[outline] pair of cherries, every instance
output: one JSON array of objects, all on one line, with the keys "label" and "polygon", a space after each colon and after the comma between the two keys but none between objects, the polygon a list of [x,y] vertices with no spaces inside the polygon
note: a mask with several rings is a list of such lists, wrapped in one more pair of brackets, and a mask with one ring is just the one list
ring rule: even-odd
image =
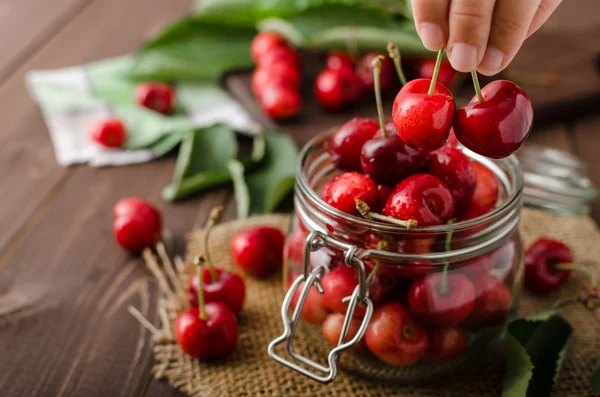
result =
[{"label": "pair of cherries", "polygon": [[[176,97],[174,89],[169,85],[158,82],[144,82],[137,85],[134,96],[135,102],[140,106],[164,114],[171,114],[174,109],[176,101]],[[122,120],[118,118],[110,118],[105,120],[93,121],[87,128],[87,134],[88,138],[104,148],[113,149],[121,148],[125,144],[128,135],[126,126]]]},{"label": "pair of cherries", "polygon": [[[376,53],[368,53],[364,55],[356,62],[350,54],[343,52],[333,52],[327,56],[324,70],[320,72],[315,81],[315,94],[318,101],[325,109],[337,111],[348,108],[357,103],[363,93],[374,90],[374,83],[372,61],[380,55]],[[381,67],[381,91],[385,94],[391,92],[396,84],[396,79],[392,62],[388,58]]]},{"label": "pair of cherries", "polygon": [[468,105],[455,111],[454,98],[449,89],[437,81],[443,54],[443,49],[439,54],[433,73],[432,79],[416,79],[403,86],[394,100],[392,115],[394,125],[398,134],[403,141],[414,149],[431,152],[441,148],[449,138],[452,126],[457,138],[464,146],[477,153],[495,159],[507,157],[518,149],[530,133],[533,122],[533,110],[531,102],[524,90],[514,83],[506,80],[496,80],[481,89],[478,81],[477,72],[473,71],[472,76],[476,94]]},{"label": "pair of cherries", "polygon": [[252,74],[251,87],[262,108],[269,117],[281,120],[293,117],[302,110],[302,101],[299,91],[301,84],[300,57],[297,51],[281,36],[272,32],[260,32],[252,41],[250,50],[251,56],[257,67]]}]

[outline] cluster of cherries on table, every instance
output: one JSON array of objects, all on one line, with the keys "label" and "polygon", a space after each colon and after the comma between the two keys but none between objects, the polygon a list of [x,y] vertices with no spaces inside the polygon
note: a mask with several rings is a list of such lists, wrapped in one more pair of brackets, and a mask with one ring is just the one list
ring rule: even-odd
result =
[{"label": "cluster of cherries on table", "polygon": [[[473,219],[491,212],[499,200],[498,179],[490,169],[467,156],[458,143],[481,155],[496,159],[507,157],[516,151],[529,134],[533,123],[533,110],[527,94],[511,81],[497,80],[480,89],[476,72],[472,73],[476,95],[468,105],[456,111],[452,92],[436,80],[442,63],[440,51],[431,79],[418,79],[405,83],[395,98],[391,121],[385,121],[381,101],[381,74],[384,56],[372,58],[373,79],[380,123],[368,118],[353,118],[333,133],[328,143],[330,159],[339,171],[335,177],[327,181],[320,194],[322,200],[330,206],[346,214],[399,225],[409,229],[419,226],[433,226]],[[513,275],[518,263],[514,236],[500,248],[457,265],[450,272],[450,263],[445,266],[443,272],[433,272],[433,266],[405,266],[398,268],[380,263],[367,263],[369,294],[375,308],[364,338],[353,350],[368,350],[383,362],[395,366],[405,366],[419,362],[441,362],[453,359],[465,351],[469,343],[469,331],[501,325],[508,319],[513,296],[505,281]],[[321,280],[322,295],[312,286],[301,310],[301,315],[310,323],[321,324],[323,336],[333,345],[337,347],[348,306],[342,299],[351,296],[358,282],[357,269],[344,265],[343,256],[328,257],[328,271]],[[566,281],[570,274],[569,266],[557,268],[553,265],[572,263],[567,246],[553,240],[543,239],[533,245],[527,253],[526,285],[536,293],[549,293]],[[421,254],[433,252],[433,241],[420,237],[416,228],[414,241],[387,241],[384,233],[365,245],[399,252]],[[287,256],[290,261],[302,263],[308,230],[299,221],[300,227],[289,239]],[[346,340],[350,340],[358,332],[366,307],[356,306]],[[389,48],[401,81],[403,77],[394,45]],[[450,249],[451,239],[446,242],[446,250]],[[297,304],[298,294],[291,302]]]}]

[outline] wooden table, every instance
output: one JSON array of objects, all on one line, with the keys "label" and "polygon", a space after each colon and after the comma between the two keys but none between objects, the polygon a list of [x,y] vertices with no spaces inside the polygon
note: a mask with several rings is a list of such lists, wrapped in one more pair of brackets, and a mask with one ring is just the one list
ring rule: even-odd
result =
[{"label": "wooden table", "polygon": [[[111,208],[123,196],[140,196],[158,204],[163,212],[167,227],[178,236],[178,250],[183,250],[183,236],[193,228],[202,226],[211,207],[224,202],[226,219],[234,218],[235,212],[231,189],[217,189],[176,205],[168,204],[160,199],[160,190],[170,179],[174,162],[173,156],[147,164],[119,168],[93,169],[86,166],[62,168],[57,165],[48,134],[39,110],[24,89],[24,74],[31,69],[63,67],[130,52],[169,21],[187,13],[189,0],[149,1],[98,0],[0,0],[0,120],[2,124],[0,131],[0,243],[0,395],[5,397],[40,396],[159,396],[180,395],[164,383],[152,381],[150,370],[152,360],[149,335],[126,311],[127,305],[134,305],[153,318],[157,289],[146,269],[117,247],[111,236]],[[529,142],[542,143],[574,153],[589,162],[591,178],[600,185],[600,117],[599,113],[584,120],[574,120],[535,130]],[[284,125],[301,144],[318,131],[342,122],[348,115],[321,116],[317,123],[312,116],[320,112],[315,106],[307,106],[302,123]],[[597,27],[600,7],[596,0],[586,0],[587,8],[577,1],[575,8],[583,9],[583,16],[595,15]],[[247,95],[246,78],[230,78],[228,84],[238,96]],[[594,208],[594,218],[600,222],[600,201]],[[556,18],[549,25],[556,29],[564,20]],[[373,115],[371,106],[358,112]]]}]

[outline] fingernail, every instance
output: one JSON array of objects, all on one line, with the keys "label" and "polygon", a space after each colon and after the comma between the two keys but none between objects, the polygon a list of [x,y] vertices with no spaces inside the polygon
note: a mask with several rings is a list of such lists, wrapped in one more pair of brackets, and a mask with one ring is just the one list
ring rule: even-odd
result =
[{"label": "fingernail", "polygon": [[488,73],[494,73],[498,72],[501,68],[504,60],[504,56],[503,52],[495,48],[488,48],[486,51],[482,61],[479,66],[479,68]]},{"label": "fingernail", "polygon": [[422,23],[419,28],[419,35],[423,43],[426,48],[432,51],[439,50],[444,46],[444,35],[443,31],[440,26],[430,23]]},{"label": "fingernail", "polygon": [[477,48],[471,45],[463,43],[459,43],[452,45],[448,52],[448,58],[453,68],[461,72],[468,72],[474,69],[477,65]]}]

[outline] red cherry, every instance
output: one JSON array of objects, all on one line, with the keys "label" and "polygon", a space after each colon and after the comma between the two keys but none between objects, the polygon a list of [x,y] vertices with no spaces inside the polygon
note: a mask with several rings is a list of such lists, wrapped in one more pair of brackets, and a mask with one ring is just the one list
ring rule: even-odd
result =
[{"label": "red cherry", "polygon": [[471,314],[464,324],[466,327],[474,329],[489,327],[501,324],[507,320],[511,307],[511,302],[512,296],[510,291],[502,281],[490,275],[482,275],[474,280],[477,298]]},{"label": "red cherry", "polygon": [[463,329],[452,327],[446,327],[444,328],[434,328],[429,330],[429,338],[430,344],[429,348],[423,357],[423,360],[428,362],[437,363],[448,361],[457,357],[467,349],[469,340],[468,333]]},{"label": "red cherry", "polygon": [[386,186],[394,186],[403,179],[422,170],[425,167],[426,157],[425,153],[413,149],[407,145],[396,135],[391,135],[387,137],[377,137],[368,141],[363,145],[361,153],[361,163],[364,173],[377,183]]},{"label": "red cherry", "polygon": [[207,319],[204,320],[200,319],[200,313],[198,308],[189,309],[180,314],[177,319],[175,325],[175,336],[178,343],[182,350],[187,354],[195,358],[202,360],[209,360],[222,358],[231,354],[235,348],[238,337],[238,325],[235,316],[225,304],[218,302],[206,304],[206,308]]},{"label": "red cherry", "polygon": [[379,194],[380,202],[383,203],[387,202],[387,201],[389,197],[392,193],[394,189],[391,187],[380,185],[378,185],[377,188]]},{"label": "red cherry", "polygon": [[267,67],[273,65],[277,63],[287,63],[292,65],[297,68],[299,68],[301,61],[299,53],[295,49],[288,45],[284,45],[282,46],[278,46],[267,52],[261,55],[257,63],[261,67]]},{"label": "red cherry", "polygon": [[504,80],[497,80],[490,83],[480,90],[484,100],[480,102],[476,95],[469,104],[457,111],[454,122],[454,131],[459,141],[466,147],[475,152],[488,157],[497,159],[506,157],[517,151],[530,133],[533,123],[533,108],[530,100],[525,91],[512,82]]},{"label": "red cherry", "polygon": [[289,118],[295,116],[300,113],[302,106],[302,99],[297,91],[289,87],[271,84],[267,86],[262,87],[262,92],[260,96],[260,103],[262,108],[269,117],[280,120]]},{"label": "red cherry", "polygon": [[[365,92],[372,92],[374,89],[374,77],[372,63],[374,59],[381,55],[377,53],[367,53],[359,61],[356,68],[356,75],[361,82]],[[397,80],[395,68],[392,59],[386,57],[382,62],[381,72],[380,77],[381,91],[383,95],[390,92],[394,87]]]},{"label": "red cherry", "polygon": [[361,84],[353,72],[345,69],[334,70],[326,69],[319,74],[315,83],[315,92],[318,100],[323,107],[330,110],[340,110],[356,103],[361,93]]},{"label": "red cherry", "polygon": [[448,139],[454,116],[455,107],[452,93],[443,85],[436,83],[434,93],[429,96],[428,92],[431,81],[427,79],[417,79],[409,82],[400,90],[394,101],[392,113],[394,124],[398,134],[403,141],[414,149],[431,152],[438,149],[444,145]]},{"label": "red cherry", "polygon": [[271,85],[288,87],[297,91],[301,83],[301,78],[300,73],[297,67],[289,63],[280,62],[267,66],[260,66],[252,73],[251,86],[254,93],[259,99],[264,88]]},{"label": "red cherry", "polygon": [[473,166],[476,174],[477,184],[475,192],[470,204],[488,212],[495,207],[499,194],[499,187],[498,180],[494,172],[485,166],[477,162],[473,162]]},{"label": "red cherry", "polygon": [[336,71],[341,69],[345,69],[352,72],[354,71],[354,62],[352,58],[348,53],[340,52],[334,52],[329,54],[326,60],[326,69],[332,70]]},{"label": "red cherry", "polygon": [[383,212],[384,215],[403,220],[413,219],[417,221],[419,226],[439,225],[445,223],[451,218],[454,211],[454,205],[450,189],[438,178],[434,176],[426,174],[416,174],[406,179],[397,185],[384,207]]},{"label": "red cherry", "polygon": [[142,199],[136,198],[126,198],[117,202],[113,210],[114,221],[113,224],[113,232],[116,240],[121,247],[132,252],[137,252],[158,242],[161,237],[161,216],[157,209]]},{"label": "red cherry", "polygon": [[[203,289],[205,298],[205,302],[209,303],[214,302],[222,302],[235,314],[241,313],[245,298],[245,285],[243,279],[235,273],[230,272],[223,269],[215,268],[218,279],[213,279],[211,272],[208,268],[203,268]],[[198,307],[198,278],[195,273],[190,279],[188,287],[188,299],[192,307]]]},{"label": "red cherry", "polygon": [[360,159],[361,155],[361,150],[365,142],[374,137],[379,128],[378,124],[375,120],[367,118],[354,118],[344,124],[333,134],[328,143],[328,149],[332,162],[339,168],[355,171],[362,171]]},{"label": "red cherry", "polygon": [[273,51],[278,48],[284,47],[288,47],[289,45],[285,38],[282,37],[276,33],[272,32],[259,32],[254,38],[251,43],[250,49],[251,57],[254,62],[258,64],[262,56]]},{"label": "red cherry", "polygon": [[474,195],[477,184],[477,175],[472,161],[459,149],[453,146],[445,145],[440,149],[431,153],[429,159],[429,172],[440,179],[450,188],[456,209],[464,208],[468,205]]},{"label": "red cherry", "polygon": [[457,273],[447,273],[447,292],[442,293],[442,273],[434,273],[414,280],[410,287],[408,295],[408,302],[411,313],[420,320],[426,323],[441,326],[455,326],[461,324],[472,313],[476,297],[475,288],[470,279],[464,275]]},{"label": "red cherry", "polygon": [[143,107],[165,114],[171,114],[175,106],[175,92],[173,87],[167,84],[156,82],[144,82],[137,85],[135,91],[135,99],[137,104]]},{"label": "red cherry", "polygon": [[429,346],[429,339],[427,331],[424,327],[415,322],[406,308],[399,303],[388,303],[377,308],[373,314],[365,335],[365,342],[370,351],[381,360],[391,365],[398,366],[405,366],[410,365],[418,361],[425,353]]},{"label": "red cherry", "polygon": [[[337,313],[329,314],[322,325],[321,329],[324,337],[332,346],[337,346],[339,341],[345,316],[345,314]],[[357,333],[361,324],[361,320],[353,318],[350,323],[350,327],[346,337],[346,342],[350,341]],[[364,350],[365,346],[364,337],[353,347],[346,351],[354,353]]]},{"label": "red cherry", "polygon": [[540,295],[548,295],[555,291],[569,279],[572,273],[572,270],[559,270],[554,266],[561,263],[573,263],[573,258],[569,249],[566,245],[559,241],[546,238],[541,238],[537,240],[526,250],[524,258],[525,268],[525,278],[524,283],[526,288],[533,293]]},{"label": "red cherry", "polygon": [[[333,269],[328,274],[324,276],[321,282],[324,290],[323,299],[326,307],[333,312],[342,313],[346,313],[348,306],[346,303],[342,302],[342,299],[348,296],[351,296],[358,283],[358,279],[355,269],[344,265],[340,265]],[[357,305],[354,314],[361,317],[365,314],[365,307]]]},{"label": "red cherry", "polygon": [[230,249],[234,263],[246,273],[258,278],[263,278],[280,269],[282,265],[285,236],[280,230],[272,227],[254,227],[238,233],[232,238]]},{"label": "red cherry", "polygon": [[101,146],[108,148],[121,148],[127,139],[127,131],[123,122],[119,119],[115,118],[92,122],[87,128],[87,137]]},{"label": "red cherry", "polygon": [[[445,60],[441,62],[437,81],[446,87],[450,86],[456,74],[456,72],[452,67],[449,61]],[[431,79],[435,68],[436,60],[434,59],[427,59],[421,61],[418,66],[418,77],[426,79]]]},{"label": "red cherry", "polygon": [[371,179],[364,175],[356,172],[348,172],[337,176],[327,183],[322,193],[321,197],[326,203],[343,212],[353,215],[359,216],[356,206],[356,199],[364,201],[372,210],[379,207],[379,198],[377,190],[377,186]]},{"label": "red cherry", "polygon": [[[314,284],[310,289],[300,313],[303,318],[308,322],[312,324],[321,324],[326,318],[329,313],[330,313],[325,305],[322,295],[318,291]],[[295,307],[300,296],[304,283],[302,283],[292,298],[292,307]]]}]

